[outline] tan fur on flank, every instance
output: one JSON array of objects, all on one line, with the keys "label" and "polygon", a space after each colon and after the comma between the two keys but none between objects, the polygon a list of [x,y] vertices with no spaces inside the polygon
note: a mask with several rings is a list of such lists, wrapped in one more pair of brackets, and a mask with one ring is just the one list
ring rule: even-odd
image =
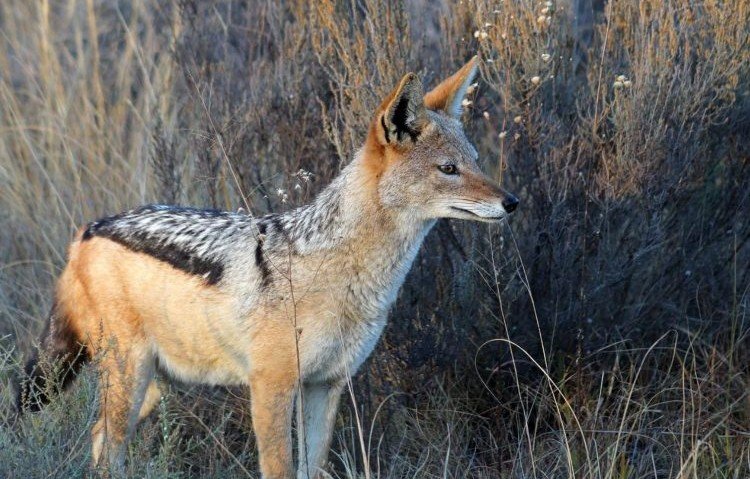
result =
[{"label": "tan fur on flank", "polygon": [[[346,383],[372,351],[385,325],[387,314],[423,240],[437,218],[447,217],[491,222],[503,219],[519,203],[478,169],[475,150],[465,137],[460,120],[460,102],[476,72],[476,58],[424,97],[420,80],[413,73],[406,76],[375,112],[363,148],[337,178],[310,204],[284,214],[254,218],[241,214],[156,205],[150,205],[94,222],[79,232],[70,247],[68,263],[58,282],[54,310],[41,344],[48,354],[68,360],[76,344],[81,344],[100,367],[100,416],[92,431],[93,466],[118,469],[123,465],[127,440],[139,419],[148,415],[161,396],[153,377],[157,369],[179,380],[212,384],[249,386],[261,470],[263,478],[323,478],[339,397]],[[19,402],[27,405],[42,377],[32,360]],[[299,456],[296,467],[292,455],[292,430],[296,421]]]}]

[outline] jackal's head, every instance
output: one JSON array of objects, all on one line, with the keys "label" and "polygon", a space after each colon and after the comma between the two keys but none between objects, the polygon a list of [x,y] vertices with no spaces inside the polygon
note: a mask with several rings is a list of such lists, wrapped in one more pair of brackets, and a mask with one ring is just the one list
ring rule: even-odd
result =
[{"label": "jackal's head", "polygon": [[424,96],[421,82],[414,73],[407,74],[379,107],[371,124],[366,148],[367,164],[377,179],[377,188],[381,202],[387,207],[404,208],[425,219],[441,218],[445,217],[486,221],[499,221],[516,208],[518,200],[481,171],[477,164],[477,151],[465,136],[460,118],[463,99],[476,74],[478,59],[474,58]]}]

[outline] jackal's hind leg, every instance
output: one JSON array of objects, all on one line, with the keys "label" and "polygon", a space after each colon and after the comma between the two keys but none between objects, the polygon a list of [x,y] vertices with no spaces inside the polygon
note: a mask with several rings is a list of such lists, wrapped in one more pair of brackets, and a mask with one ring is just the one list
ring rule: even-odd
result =
[{"label": "jackal's hind leg", "polygon": [[120,472],[124,466],[126,443],[139,418],[144,398],[153,376],[154,368],[153,359],[142,347],[132,346],[127,352],[113,348],[105,352],[100,364],[99,392],[100,410],[99,418],[92,429],[92,467],[106,467]]},{"label": "jackal's hind leg", "polygon": [[161,399],[161,391],[155,379],[152,379],[148,385],[139,412],[137,421],[139,422],[148,416],[151,412],[158,404]]},{"label": "jackal's hind leg", "polygon": [[297,397],[297,416],[298,466],[297,479],[317,479],[323,477],[323,470],[326,463],[331,440],[334,423],[338,409],[339,400],[345,381],[329,384],[319,384],[303,385],[302,394]]}]

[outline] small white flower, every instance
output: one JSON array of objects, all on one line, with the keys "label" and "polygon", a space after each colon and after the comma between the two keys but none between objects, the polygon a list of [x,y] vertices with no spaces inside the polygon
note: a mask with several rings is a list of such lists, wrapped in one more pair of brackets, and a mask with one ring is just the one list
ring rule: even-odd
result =
[{"label": "small white flower", "polygon": [[515,122],[513,123],[519,124],[521,123],[523,119],[521,115],[517,115],[519,116],[514,117],[513,121]]},{"label": "small white flower", "polygon": [[303,169],[300,169],[295,175],[299,177],[302,181],[307,182],[311,181],[312,173]]},{"label": "small white flower", "polygon": [[537,19],[537,23],[540,25],[544,25],[546,17],[545,15],[540,15]]},{"label": "small white flower", "polygon": [[628,80],[624,80],[626,81],[623,81],[623,86],[627,88],[630,88],[632,85],[632,81]]},{"label": "small white flower", "polygon": [[546,16],[545,19],[545,23],[547,26],[551,25],[552,17],[550,16]]},{"label": "small white flower", "polygon": [[613,87],[616,89],[622,88],[623,86],[623,82],[618,80],[614,82]]},{"label": "small white flower", "polygon": [[480,34],[480,39],[483,40],[487,39],[488,37],[488,33],[486,31],[482,31]]},{"label": "small white flower", "polygon": [[283,189],[279,188],[277,190],[277,195],[281,196],[285,193]]},{"label": "small white flower", "polygon": [[507,35],[508,34],[505,33],[501,34],[501,39],[505,40],[506,38],[507,40]]},{"label": "small white flower", "polygon": [[491,27],[492,25],[491,23],[487,22],[484,25],[485,28]]},{"label": "small white flower", "polygon": [[616,77],[616,81],[623,82],[628,78],[624,75],[619,75]]},{"label": "small white flower", "polygon": [[481,33],[479,30],[476,30],[473,35],[474,35],[474,38],[479,38],[479,37]]},{"label": "small white flower", "polygon": [[553,7],[553,2],[551,1],[546,1],[545,4],[546,7],[551,8]]},{"label": "small white flower", "polygon": [[301,186],[299,183],[296,183],[294,189],[297,190],[301,190],[302,187]]},{"label": "small white flower", "polygon": [[462,100],[461,104],[463,107],[467,107],[471,105],[472,103],[473,102],[467,99],[463,99],[463,102]]},{"label": "small white flower", "polygon": [[488,112],[486,111],[483,112],[483,117],[488,120],[489,120],[490,116]]},{"label": "small white flower", "polygon": [[539,84],[541,80],[539,76],[533,76],[531,79],[531,83],[535,85],[537,85]]},{"label": "small white flower", "polygon": [[501,140],[505,138],[507,136],[507,132],[505,131],[501,131],[498,136]]},{"label": "small white flower", "polygon": [[548,62],[551,58],[551,56],[549,54],[545,53],[541,55],[541,58],[544,62]]},{"label": "small white flower", "polygon": [[514,140],[518,141],[517,140],[521,137],[520,133],[515,133],[514,136]]},{"label": "small white flower", "polygon": [[545,15],[549,13],[550,9],[549,7],[546,7],[541,10],[541,13]]}]

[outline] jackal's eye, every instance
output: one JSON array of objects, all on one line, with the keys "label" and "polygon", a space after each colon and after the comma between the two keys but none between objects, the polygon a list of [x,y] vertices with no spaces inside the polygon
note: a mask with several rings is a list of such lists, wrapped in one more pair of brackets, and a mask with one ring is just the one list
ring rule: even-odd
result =
[{"label": "jackal's eye", "polygon": [[449,175],[454,175],[458,174],[458,170],[456,166],[457,165],[452,164],[448,163],[450,164],[446,164],[438,166],[438,169],[443,173]]}]

